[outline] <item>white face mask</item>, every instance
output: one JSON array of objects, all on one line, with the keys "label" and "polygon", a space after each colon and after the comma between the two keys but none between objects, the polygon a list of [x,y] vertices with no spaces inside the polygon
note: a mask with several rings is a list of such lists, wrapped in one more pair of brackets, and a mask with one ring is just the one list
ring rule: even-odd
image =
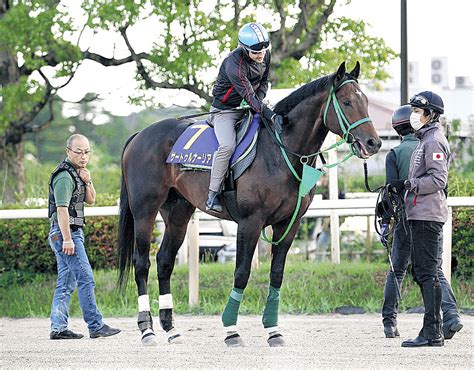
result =
[{"label": "white face mask", "polygon": [[421,122],[421,114],[419,113],[412,112],[410,116],[410,124],[412,128],[416,131],[417,131],[422,127],[424,126],[424,123]]}]

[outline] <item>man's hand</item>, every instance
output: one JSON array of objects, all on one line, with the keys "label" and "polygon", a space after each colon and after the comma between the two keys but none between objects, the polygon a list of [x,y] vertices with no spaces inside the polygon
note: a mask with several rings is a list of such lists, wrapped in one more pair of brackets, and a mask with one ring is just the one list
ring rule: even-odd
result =
[{"label": "man's hand", "polygon": [[388,242],[389,224],[384,224],[386,223],[382,224],[380,230],[380,234],[379,239],[382,244],[386,246]]},{"label": "man's hand", "polygon": [[74,255],[75,251],[75,246],[73,241],[71,240],[67,241],[63,241],[62,247],[62,251],[67,255]]},{"label": "man's hand", "polygon": [[91,175],[88,169],[84,168],[82,168],[78,170],[78,173],[81,179],[87,184],[89,184],[91,181]]}]

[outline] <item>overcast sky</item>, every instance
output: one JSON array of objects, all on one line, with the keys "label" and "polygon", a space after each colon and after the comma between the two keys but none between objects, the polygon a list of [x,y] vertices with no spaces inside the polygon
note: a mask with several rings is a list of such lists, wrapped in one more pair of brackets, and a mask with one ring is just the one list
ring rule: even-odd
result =
[{"label": "overcast sky", "polygon": [[[408,0],[408,60],[418,63],[420,88],[427,89],[431,88],[431,58],[436,57],[447,57],[447,70],[450,84],[453,88],[455,76],[469,76],[474,83],[474,17],[474,2],[470,0]],[[142,107],[131,107],[125,102],[134,85],[133,74],[135,67],[131,62],[128,66],[114,67],[103,67],[91,61],[85,61],[78,71],[74,79],[59,95],[68,100],[78,100],[88,91],[100,93],[105,100],[103,105],[114,114],[125,115],[133,111],[140,111]],[[369,34],[383,38],[390,47],[400,53],[400,0],[352,0],[350,5],[340,5],[336,8],[334,16],[346,16],[356,19],[362,19],[371,25],[368,29]],[[111,56],[114,40],[121,44],[120,37],[110,34],[94,35],[93,50]],[[154,33],[159,32],[156,26],[144,23],[130,36],[133,42],[138,42],[145,46],[147,42],[143,35],[150,36],[149,47],[153,41]],[[185,106],[193,96],[190,92],[162,92],[168,102],[175,101]],[[399,85],[400,63],[397,59],[388,69],[395,79],[386,85],[394,87]],[[115,49],[115,56],[119,58],[127,54],[126,50]],[[89,43],[91,35],[83,35],[84,44]],[[77,2],[71,1],[68,2],[77,6]],[[136,51],[143,51],[137,46]]]}]

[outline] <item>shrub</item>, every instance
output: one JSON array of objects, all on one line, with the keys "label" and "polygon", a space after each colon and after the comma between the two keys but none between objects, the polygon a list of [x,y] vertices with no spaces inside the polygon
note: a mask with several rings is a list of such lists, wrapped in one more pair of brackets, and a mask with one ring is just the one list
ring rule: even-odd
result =
[{"label": "shrub", "polygon": [[457,208],[453,213],[453,223],[452,246],[452,265],[453,273],[461,279],[468,282],[472,279],[472,275],[474,254],[474,210],[467,208]]},{"label": "shrub", "polygon": [[[0,224],[0,249],[2,257],[0,261],[0,272],[12,270],[19,270],[29,272],[56,272],[56,261],[47,240],[49,229],[49,223],[43,219],[27,219],[25,220],[8,220]],[[111,268],[116,266],[117,235],[118,217],[88,217],[85,229],[85,238],[86,248],[92,267],[97,269],[104,268]]]}]

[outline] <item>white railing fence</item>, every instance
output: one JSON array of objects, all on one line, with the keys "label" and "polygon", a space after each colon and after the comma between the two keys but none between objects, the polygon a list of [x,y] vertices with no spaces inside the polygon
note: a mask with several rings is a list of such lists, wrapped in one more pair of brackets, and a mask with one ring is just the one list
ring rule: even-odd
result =
[{"label": "white railing fence", "polygon": [[[339,237],[339,216],[373,216],[376,203],[376,198],[367,198],[365,199],[342,199],[326,200],[314,199],[304,217],[331,217],[331,232],[332,236],[331,247],[331,260],[335,263],[339,263],[340,259]],[[213,216],[197,211],[193,216],[188,226],[188,232],[181,253],[185,253],[184,259],[188,261],[189,267],[189,305],[197,305],[199,297],[199,220],[216,220]],[[474,197],[448,197],[449,217],[443,228],[443,269],[447,278],[450,282],[451,274],[452,216],[452,207],[474,207]],[[47,209],[14,209],[10,210],[0,210],[0,219],[22,219],[47,218]],[[98,216],[111,216],[118,215],[119,211],[118,205],[108,207],[85,207],[85,217]],[[157,220],[161,219],[158,214]]]}]

